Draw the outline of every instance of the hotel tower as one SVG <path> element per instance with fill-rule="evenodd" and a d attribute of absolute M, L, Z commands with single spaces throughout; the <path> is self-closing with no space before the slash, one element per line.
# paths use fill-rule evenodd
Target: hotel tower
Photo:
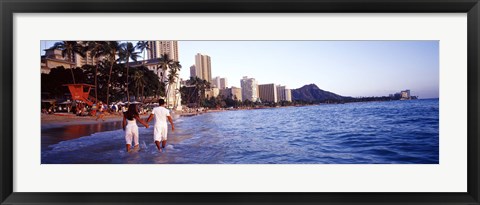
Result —
<path fill-rule="evenodd" d="M 160 58 L 162 54 L 167 54 L 170 60 L 179 61 L 178 42 L 176 41 L 149 41 L 148 43 L 150 50 L 147 50 L 148 59 L 155 59 Z M 170 108 L 175 108 L 181 110 L 181 105 L 180 84 L 180 80 L 178 76 L 172 86 L 167 86 L 168 94 L 166 98 L 167 105 L 166 106 Z M 163 82 L 165 82 L 170 68 L 168 68 L 164 75 L 159 76 Z"/>

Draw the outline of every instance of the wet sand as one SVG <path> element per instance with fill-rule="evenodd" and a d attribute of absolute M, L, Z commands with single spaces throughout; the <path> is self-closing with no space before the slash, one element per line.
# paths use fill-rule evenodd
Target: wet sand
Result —
<path fill-rule="evenodd" d="M 55 123 L 56 126 L 42 126 L 41 135 L 42 150 L 44 150 L 50 145 L 58 143 L 62 141 L 75 139 L 78 138 L 88 136 L 94 133 L 122 129 L 122 121 L 116 120 L 118 121 L 93 121 L 97 123 L 83 122 L 83 124 L 71 124 L 65 123 L 60 125 Z"/>
<path fill-rule="evenodd" d="M 104 122 L 114 122 L 123 120 L 123 115 L 119 113 L 115 114 L 106 114 L 103 121 L 102 119 L 96 120 L 97 116 L 77 116 L 73 114 L 67 113 L 57 113 L 53 114 L 41 114 L 41 123 L 42 129 L 47 128 L 51 128 L 60 126 L 71 125 L 97 124 Z M 172 114 L 173 118 L 184 116 L 192 116 L 206 113 L 227 111 L 225 110 L 206 110 L 208 111 L 196 112 L 190 112 L 174 111 Z M 143 120 L 149 117 L 149 113 L 140 116 Z"/>
<path fill-rule="evenodd" d="M 58 113 L 54 114 L 41 114 L 41 118 L 42 148 L 45 148 L 52 144 L 58 143 L 62 141 L 75 139 L 81 137 L 88 136 L 95 133 L 122 129 L 122 125 L 123 115 L 119 114 L 106 114 L 103 121 L 102 119 L 96 120 L 96 117 L 92 116 L 77 116 L 73 114 L 63 113 Z M 206 113 L 226 111 L 224 110 L 207 110 L 209 111 L 187 113 L 185 112 L 175 111 L 171 116 L 175 119 L 182 116 L 184 117 L 193 116 Z M 139 116 L 144 120 L 148 119 L 149 113 Z M 143 127 L 141 124 L 139 127 Z"/>

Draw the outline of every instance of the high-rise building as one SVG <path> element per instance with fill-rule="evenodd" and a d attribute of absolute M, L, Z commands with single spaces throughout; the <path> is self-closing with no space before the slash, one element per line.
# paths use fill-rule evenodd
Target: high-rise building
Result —
<path fill-rule="evenodd" d="M 150 41 L 149 40 L 148 45 L 150 49 L 147 52 L 148 59 L 151 59 L 160 58 L 162 54 L 167 54 L 170 59 L 175 61 L 179 61 L 178 53 L 178 42 L 176 41 Z"/>
<path fill-rule="evenodd" d="M 221 87 L 221 78 L 218 76 L 212 79 L 212 86 L 217 87 L 215 88 L 224 89 L 222 88 Z"/>
<path fill-rule="evenodd" d="M 207 81 L 211 83 L 212 79 L 211 72 L 211 60 L 210 56 L 206 55 L 203 55 L 199 53 L 196 54 L 195 58 L 196 76 Z"/>
<path fill-rule="evenodd" d="M 291 89 L 285 89 L 285 94 L 286 92 L 285 96 L 286 94 L 286 99 L 284 100 L 291 102 L 292 102 L 292 100 Z"/>
<path fill-rule="evenodd" d="M 220 89 L 224 89 L 228 87 L 227 83 L 227 79 L 226 78 L 222 78 L 218 76 L 212 79 L 212 84 L 213 86 L 218 88 Z"/>
<path fill-rule="evenodd" d="M 92 56 L 90 51 L 88 51 L 85 53 L 85 57 L 80 56 L 82 55 L 76 54 L 75 55 L 74 62 L 76 63 L 76 67 L 81 67 L 84 65 L 95 65 L 105 58 L 105 57 L 101 56 L 103 57 L 96 58 Z"/>
<path fill-rule="evenodd" d="M 178 52 L 178 41 L 148 41 L 148 45 L 150 48 L 147 53 L 149 59 L 156 59 L 161 57 L 165 54 L 168 55 L 169 60 L 179 61 Z M 166 91 L 168 95 L 165 100 L 166 100 L 166 106 L 172 108 L 181 109 L 181 104 L 180 85 L 180 81 L 178 76 L 170 86 L 166 86 Z M 165 82 L 169 72 L 170 74 L 170 67 L 163 73 L 157 73 L 159 76 L 161 81 Z"/>
<path fill-rule="evenodd" d="M 271 83 L 273 84 L 266 84 L 258 85 L 259 94 L 259 98 L 260 98 L 262 102 L 278 102 L 277 97 L 277 90 L 275 84 Z"/>
<path fill-rule="evenodd" d="M 166 104 L 167 102 L 166 106 L 170 108 L 175 108 L 178 110 L 182 109 L 181 104 L 181 96 L 180 92 L 181 82 L 182 81 L 178 76 L 173 83 L 165 87 L 165 91 L 169 95 L 165 98 Z M 162 82 L 166 82 L 168 78 L 169 68 L 168 68 L 166 72 L 164 72 L 160 69 L 159 71 L 157 68 L 161 62 L 157 59 L 149 59 L 144 61 L 130 62 L 129 64 L 131 69 L 132 68 L 143 66 L 145 66 L 159 77 L 159 81 Z M 165 73 L 166 75 L 162 74 Z"/>
<path fill-rule="evenodd" d="M 291 101 L 291 90 L 286 88 L 286 86 L 282 86 L 278 85 L 276 86 L 277 92 L 277 98 L 278 102 L 283 101 Z"/>
<path fill-rule="evenodd" d="M 236 100 L 242 101 L 242 92 L 241 88 L 236 87 L 232 86 L 231 89 L 232 97 L 235 101 Z"/>
<path fill-rule="evenodd" d="M 192 65 L 190 68 L 190 76 L 191 78 L 195 78 L 197 76 L 196 73 L 196 69 L 195 65 Z"/>
<path fill-rule="evenodd" d="M 240 83 L 241 83 L 242 100 L 245 101 L 245 100 L 249 100 L 254 102 L 257 101 L 258 97 L 258 82 L 253 78 L 249 78 L 246 76 L 244 76 Z"/>
<path fill-rule="evenodd" d="M 228 87 L 228 85 L 227 78 L 220 78 L 220 87 L 218 88 L 223 89 Z"/>
<path fill-rule="evenodd" d="M 276 88 L 277 94 L 277 98 L 278 102 L 283 101 L 287 100 L 286 99 L 286 94 L 285 92 L 286 86 L 277 85 Z"/>
<path fill-rule="evenodd" d="M 222 95 L 227 98 L 231 98 L 230 99 L 242 101 L 242 89 L 237 87 L 232 86 L 231 88 L 225 88 L 220 90 L 220 95 Z"/>

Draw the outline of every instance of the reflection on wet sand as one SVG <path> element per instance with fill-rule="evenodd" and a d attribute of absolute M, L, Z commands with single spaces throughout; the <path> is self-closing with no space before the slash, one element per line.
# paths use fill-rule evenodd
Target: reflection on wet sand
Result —
<path fill-rule="evenodd" d="M 93 133 L 122 129 L 122 121 L 114 121 L 112 122 L 103 122 L 92 124 L 68 125 L 60 127 L 44 129 L 41 130 L 42 136 L 42 149 L 47 148 L 50 144 L 55 144 L 61 141 L 70 140 L 89 135 Z"/>

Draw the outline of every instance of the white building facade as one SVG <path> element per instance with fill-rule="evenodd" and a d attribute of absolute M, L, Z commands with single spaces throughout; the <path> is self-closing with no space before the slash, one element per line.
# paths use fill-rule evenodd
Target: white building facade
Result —
<path fill-rule="evenodd" d="M 258 82 L 254 79 L 256 78 L 249 78 L 246 76 L 244 76 L 241 80 L 240 82 L 241 86 L 242 98 L 243 101 L 248 100 L 253 101 L 251 102 L 256 102 L 258 98 Z"/>

